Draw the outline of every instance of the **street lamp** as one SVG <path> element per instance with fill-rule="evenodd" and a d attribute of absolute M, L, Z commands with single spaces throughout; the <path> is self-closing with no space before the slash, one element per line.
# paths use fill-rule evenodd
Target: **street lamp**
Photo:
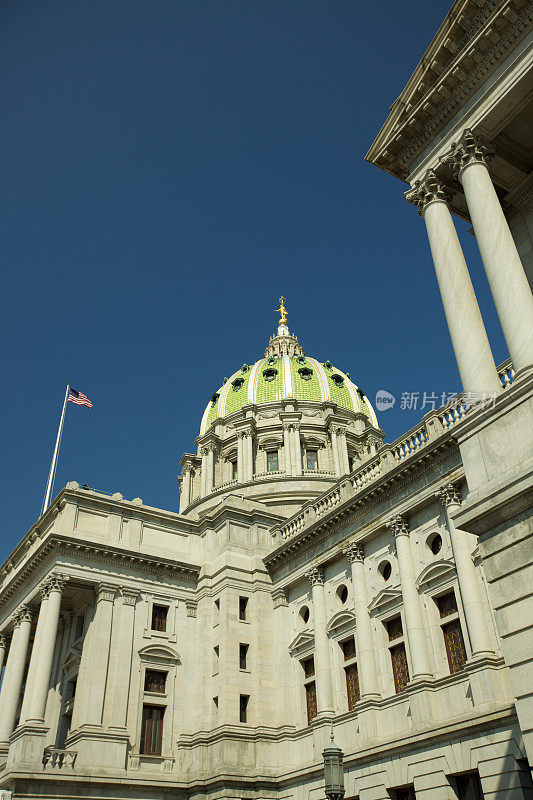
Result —
<path fill-rule="evenodd" d="M 323 750 L 325 787 L 325 793 L 328 800 L 343 800 L 345 792 L 344 786 L 343 767 L 343 751 L 334 743 L 333 722 L 331 724 L 331 743 Z"/>

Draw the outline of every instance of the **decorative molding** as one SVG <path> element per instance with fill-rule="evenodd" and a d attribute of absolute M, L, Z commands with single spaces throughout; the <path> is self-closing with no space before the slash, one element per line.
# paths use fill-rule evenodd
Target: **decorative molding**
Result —
<path fill-rule="evenodd" d="M 26 605 L 21 605 L 17 610 L 14 616 L 13 620 L 15 628 L 19 627 L 24 622 L 30 622 L 34 619 L 35 614 L 33 609 Z"/>
<path fill-rule="evenodd" d="M 399 536 L 404 535 L 409 536 L 410 532 L 410 527 L 408 521 L 401 515 L 397 515 L 386 523 L 386 527 L 391 531 L 396 538 Z"/>
<path fill-rule="evenodd" d="M 156 644 L 152 645 L 148 645 L 141 649 L 138 654 L 142 662 L 172 664 L 176 664 L 181 661 L 181 657 L 177 651 L 167 645 L 161 644 Z"/>
<path fill-rule="evenodd" d="M 289 652 L 293 655 L 304 652 L 310 652 L 314 647 L 314 634 L 308 630 L 299 633 L 288 646 Z"/>
<path fill-rule="evenodd" d="M 370 613 L 383 610 L 388 606 L 395 605 L 402 602 L 402 595 L 399 589 L 386 588 L 381 590 L 368 606 L 368 610 Z"/>
<path fill-rule="evenodd" d="M 435 495 L 441 502 L 445 508 L 447 508 L 452 505 L 461 506 L 461 496 L 459 484 L 455 483 L 448 483 L 438 491 Z"/>
<path fill-rule="evenodd" d="M 198 604 L 196 600 L 187 600 L 185 601 L 187 616 L 190 617 L 195 618 L 197 614 L 197 606 Z"/>
<path fill-rule="evenodd" d="M 274 605 L 274 609 L 281 607 L 288 607 L 288 594 L 286 588 L 279 587 L 274 589 L 271 593 Z"/>
<path fill-rule="evenodd" d="M 137 601 L 140 596 L 140 592 L 136 590 L 125 587 L 121 587 L 120 592 L 123 601 L 123 605 L 130 606 L 135 606 Z"/>
<path fill-rule="evenodd" d="M 113 585 L 104 583 L 99 583 L 95 588 L 96 598 L 96 602 L 105 601 L 113 602 L 117 593 L 118 587 Z"/>
<path fill-rule="evenodd" d="M 342 552 L 346 557 L 351 564 L 356 561 L 360 562 L 364 562 L 364 552 L 363 547 L 353 542 L 351 542 L 343 547 Z"/>
<path fill-rule="evenodd" d="M 423 586 L 442 581 L 444 579 L 448 579 L 455 576 L 455 565 L 453 561 L 444 559 L 440 559 L 437 561 L 433 562 L 425 567 L 421 572 L 416 579 L 416 584 L 419 589 Z"/>
<path fill-rule="evenodd" d="M 52 573 L 44 582 L 41 587 L 41 596 L 43 600 L 49 597 L 49 596 L 52 591 L 56 591 L 62 593 L 65 586 L 69 580 L 69 576 L 62 573 Z"/>
<path fill-rule="evenodd" d="M 353 612 L 346 610 L 342 610 L 334 614 L 327 624 L 325 629 L 327 634 L 339 635 L 354 630 L 356 626 L 356 618 Z"/>
<path fill-rule="evenodd" d="M 470 129 L 465 129 L 457 142 L 452 143 L 450 151 L 440 159 L 441 163 L 450 166 L 455 177 L 459 177 L 463 169 L 472 164 L 477 163 L 487 166 L 491 155 L 488 149 L 478 137 L 476 137 Z"/>

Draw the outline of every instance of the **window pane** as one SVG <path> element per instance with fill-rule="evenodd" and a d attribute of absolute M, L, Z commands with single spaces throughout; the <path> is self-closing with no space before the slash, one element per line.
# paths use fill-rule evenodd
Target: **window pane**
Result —
<path fill-rule="evenodd" d="M 409 673 L 405 647 L 403 643 L 390 649 L 395 689 L 396 693 L 402 692 L 409 681 Z"/>
<path fill-rule="evenodd" d="M 308 725 L 312 720 L 317 714 L 317 706 L 316 685 L 314 681 L 305 685 L 306 697 L 307 713 Z"/>
<path fill-rule="evenodd" d="M 267 454 L 267 471 L 269 472 L 278 471 L 278 451 L 268 451 Z"/>
<path fill-rule="evenodd" d="M 466 662 L 466 654 L 463 636 L 459 620 L 455 620 L 442 627 L 450 671 L 453 674 L 461 670 Z"/>
<path fill-rule="evenodd" d="M 400 637 L 403 635 L 403 630 L 402 626 L 401 617 L 398 617 L 386 623 L 387 630 L 389 638 L 389 642 Z"/>
<path fill-rule="evenodd" d="M 165 632 L 167 628 L 167 623 L 168 607 L 156 605 L 153 605 L 152 612 L 152 630 L 160 631 Z"/>
<path fill-rule="evenodd" d="M 360 699 L 360 694 L 358 676 L 357 664 L 353 664 L 345 668 L 347 689 L 348 707 L 351 711 L 355 706 L 356 702 Z"/>
<path fill-rule="evenodd" d="M 248 598 L 240 596 L 239 599 L 239 620 L 246 620 L 247 616 L 247 610 Z"/>
<path fill-rule="evenodd" d="M 247 723 L 247 709 L 249 698 L 249 696 L 245 695 L 240 695 L 240 701 L 239 716 L 240 722 Z"/>
<path fill-rule="evenodd" d="M 247 660 L 248 644 L 239 644 L 239 663 L 240 669 L 247 669 Z"/>
<path fill-rule="evenodd" d="M 164 693 L 166 688 L 166 681 L 167 673 L 153 670 L 146 670 L 145 679 L 144 691 L 153 692 Z"/>
<path fill-rule="evenodd" d="M 306 678 L 314 676 L 315 674 L 314 658 L 309 658 L 301 662 L 304 670 L 304 677 Z"/>
<path fill-rule="evenodd" d="M 441 618 L 449 615 L 458 611 L 455 593 L 453 591 L 437 599 L 437 603 L 439 610 L 440 616 Z"/>
<path fill-rule="evenodd" d="M 157 706 L 150 706 L 144 705 L 143 710 L 140 751 L 146 755 L 161 755 L 162 749 L 162 739 L 164 708 Z"/>
<path fill-rule="evenodd" d="M 344 656 L 344 661 L 355 657 L 356 653 L 355 645 L 355 641 L 353 637 L 341 644 Z"/>
<path fill-rule="evenodd" d="M 317 451 L 310 450 L 306 452 L 306 468 L 309 470 L 318 470 L 318 455 Z"/>

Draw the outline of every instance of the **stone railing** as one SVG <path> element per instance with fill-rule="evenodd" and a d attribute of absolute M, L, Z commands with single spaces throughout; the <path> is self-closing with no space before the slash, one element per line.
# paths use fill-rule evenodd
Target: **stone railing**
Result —
<path fill-rule="evenodd" d="M 330 477 L 335 476 L 334 472 L 330 471 L 315 469 L 316 470 L 310 469 L 303 469 L 302 475 L 319 476 L 319 477 L 323 476 Z"/>
<path fill-rule="evenodd" d="M 230 488 L 238 484 L 238 480 L 237 479 L 233 479 L 231 480 L 223 483 L 212 488 L 211 492 L 219 491 L 228 488 Z"/>
<path fill-rule="evenodd" d="M 426 445 L 429 437 L 425 421 L 413 429 L 404 437 L 389 446 L 391 454 L 396 462 L 401 462 Z"/>
<path fill-rule="evenodd" d="M 260 480 L 271 477 L 285 475 L 285 470 L 273 470 L 268 472 L 257 473 L 252 476 L 252 480 Z"/>
<path fill-rule="evenodd" d="M 53 748 L 46 748 L 44 752 L 42 761 L 44 769 L 73 769 L 78 752 Z"/>

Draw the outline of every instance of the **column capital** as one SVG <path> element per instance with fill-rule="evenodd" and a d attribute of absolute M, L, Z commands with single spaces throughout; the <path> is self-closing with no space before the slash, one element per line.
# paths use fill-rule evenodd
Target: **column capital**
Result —
<path fill-rule="evenodd" d="M 446 508 L 452 505 L 461 505 L 461 496 L 459 486 L 458 484 L 448 483 L 438 491 L 435 495 L 441 502 L 444 506 Z"/>
<path fill-rule="evenodd" d="M 0 648 L 6 649 L 7 647 L 8 642 L 8 638 L 6 634 L 2 633 L 0 633 Z"/>
<path fill-rule="evenodd" d="M 351 542 L 344 546 L 342 551 L 350 563 L 356 562 L 364 562 L 364 552 L 363 548 L 359 545 L 353 542 Z"/>
<path fill-rule="evenodd" d="M 448 205 L 450 198 L 450 191 L 440 178 L 436 175 L 435 171 L 431 169 L 427 171 L 422 179 L 416 181 L 411 189 L 404 193 L 406 201 L 410 204 L 418 208 L 418 212 L 421 216 L 429 204 L 433 202 L 442 202 Z"/>
<path fill-rule="evenodd" d="M 51 592 L 54 591 L 61 593 L 69 579 L 69 576 L 61 573 L 53 573 L 45 579 L 40 589 L 42 600 L 48 598 Z"/>
<path fill-rule="evenodd" d="M 186 607 L 186 611 L 187 617 L 191 617 L 195 618 L 197 615 L 197 605 L 198 605 L 196 600 L 186 600 L 185 603 Z"/>
<path fill-rule="evenodd" d="M 113 585 L 104 583 L 100 583 L 95 588 L 96 598 L 96 602 L 105 601 L 113 602 L 115 598 L 117 590 L 117 587 Z"/>
<path fill-rule="evenodd" d="M 311 586 L 320 585 L 324 585 L 324 572 L 323 568 L 319 566 L 315 566 L 306 573 L 306 576 L 311 584 Z"/>
<path fill-rule="evenodd" d="M 120 592 L 124 605 L 131 606 L 135 606 L 140 594 L 137 590 L 131 589 L 125 587 L 121 587 Z"/>
<path fill-rule="evenodd" d="M 487 166 L 491 156 L 489 149 L 483 143 L 470 129 L 466 129 L 463 133 L 458 141 L 453 143 L 449 152 L 440 159 L 442 163 L 450 166 L 455 176 L 459 178 L 463 169 L 472 164 L 477 163 Z"/>
<path fill-rule="evenodd" d="M 410 532 L 410 527 L 408 522 L 402 515 L 398 515 L 386 523 L 387 528 L 391 531 L 396 538 L 403 535 L 409 536 Z"/>
<path fill-rule="evenodd" d="M 275 610 L 276 608 L 288 606 L 288 597 L 287 590 L 282 587 L 278 587 L 271 592 Z"/>
<path fill-rule="evenodd" d="M 16 612 L 14 618 L 14 627 L 16 628 L 20 626 L 24 621 L 31 622 L 35 614 L 33 609 L 26 605 L 22 605 Z"/>

